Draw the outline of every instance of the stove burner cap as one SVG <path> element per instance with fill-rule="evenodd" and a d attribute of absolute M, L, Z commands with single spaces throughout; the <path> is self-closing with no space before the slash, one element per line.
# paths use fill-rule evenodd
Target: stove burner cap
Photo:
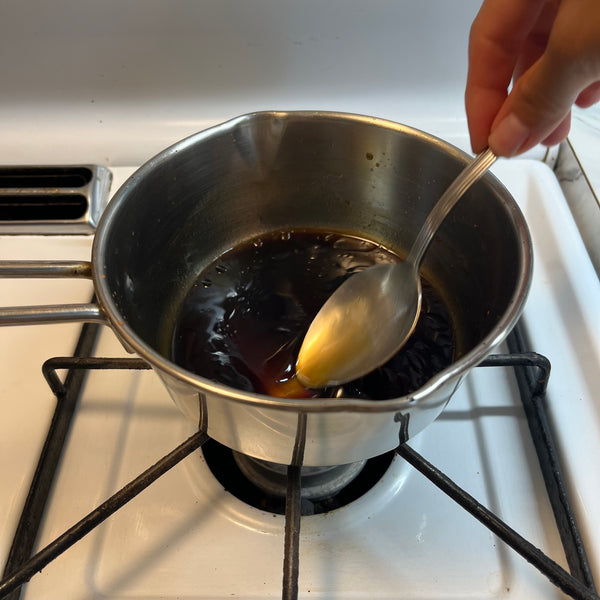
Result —
<path fill-rule="evenodd" d="M 235 452 L 213 440 L 210 440 L 203 445 L 202 449 L 207 465 L 215 477 L 227 491 L 242 501 L 256 508 L 277 514 L 285 514 L 287 478 L 287 466 L 268 462 Z M 394 457 L 394 451 L 357 463 L 327 467 L 303 467 L 301 475 L 302 479 L 302 498 L 301 511 L 302 515 L 320 514 L 331 511 L 346 505 L 357 499 L 371 489 L 381 478 L 387 470 Z"/>
<path fill-rule="evenodd" d="M 301 467 L 301 498 L 313 501 L 319 501 L 333 496 L 353 480 L 360 472 L 367 461 L 363 461 L 342 465 L 319 467 Z M 268 494 L 285 498 L 287 486 L 287 466 L 258 459 L 237 452 L 233 452 L 234 458 L 242 473 L 259 488 Z"/>

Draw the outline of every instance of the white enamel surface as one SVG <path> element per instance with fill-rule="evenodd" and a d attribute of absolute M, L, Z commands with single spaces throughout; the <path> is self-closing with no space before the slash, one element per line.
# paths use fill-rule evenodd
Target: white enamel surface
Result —
<path fill-rule="evenodd" d="M 246 506 L 225 492 L 209 473 L 200 456 L 194 455 L 134 500 L 126 508 L 45 569 L 26 588 L 25 598 L 91 597 L 124 598 L 173 597 L 210 598 L 248 597 L 275 598 L 281 595 L 283 519 Z M 308 518 L 301 525 L 300 598 L 434 598 L 442 592 L 446 598 L 495 598 L 507 595 L 516 598 L 561 598 L 544 577 L 419 475 L 399 462 L 373 490 L 351 506 L 327 515 Z M 527 325 L 538 350 L 554 360 L 549 401 L 560 428 L 561 449 L 570 468 L 569 483 L 579 491 L 573 496 L 596 574 L 599 570 L 598 550 L 593 539 L 595 506 L 600 495 L 596 481 L 578 469 L 578 462 L 590 463 L 599 454 L 597 409 L 593 392 L 596 373 L 592 359 L 578 362 L 577 356 L 558 367 L 562 350 L 576 340 L 580 329 L 588 329 L 584 357 L 597 352 L 590 340 L 598 339 L 598 321 L 581 311 L 574 322 L 572 310 L 556 314 L 554 306 L 572 305 L 582 290 L 591 300 L 600 292 L 578 243 L 551 172 L 536 161 L 501 162 L 493 169 L 512 191 L 530 221 L 536 254 L 534 284 L 525 316 L 545 315 L 539 326 Z M 470 374 L 440 418 L 412 441 L 413 447 L 562 565 L 564 560 L 512 377 L 506 377 L 503 369 L 479 369 Z M 154 373 L 95 373 L 90 375 L 38 544 L 44 545 L 188 436 L 188 426 Z M 2 486 L 3 525 L 0 551 L 5 556 L 18 508 L 48 414 L 13 408 L 3 410 L 12 425 L 5 435 L 0 468 L 7 480 L 17 482 L 16 492 Z M 34 347 L 45 357 L 66 352 L 71 340 L 50 341 L 46 327 L 29 329 L 32 340 L 17 359 Z M 14 252 L 28 246 L 27 255 L 57 246 L 57 240 L 9 240 Z M 109 330 L 104 330 L 96 355 L 126 355 Z M 20 361 L 1 367 L 16 392 L 27 383 L 17 376 Z M 578 376 L 575 402 L 562 383 L 572 371 Z M 51 394 L 38 381 L 31 404 L 40 398 L 48 404 Z M 567 270 L 584 276 L 582 284 L 564 274 Z M 116 183 L 122 181 L 129 169 L 116 169 Z M 10 444 L 30 449 L 23 454 L 12 452 Z M 572 260 L 562 243 L 577 253 Z M 37 363 L 24 372 L 39 372 Z M 577 460 L 584 448 L 587 461 Z"/>
<path fill-rule="evenodd" d="M 511 177 L 504 179 L 516 198 L 522 198 L 521 205 L 526 214 L 531 216 L 528 220 L 535 243 L 540 250 L 535 257 L 535 283 L 524 313 L 526 328 L 532 348 L 548 357 L 552 365 L 549 389 L 549 407 L 558 437 L 570 493 L 583 529 L 586 546 L 598 566 L 600 559 L 600 540 L 597 535 L 598 529 L 596 512 L 592 507 L 600 496 L 600 480 L 597 476 L 597 462 L 600 457 L 600 322 L 600 284 L 565 203 L 556 201 L 561 188 L 543 164 L 533 164 L 532 175 L 539 172 L 534 181 L 514 183 Z M 502 178 L 503 168 L 508 165 L 498 165 L 498 175 Z"/>
<path fill-rule="evenodd" d="M 47 358 L 57 355 L 70 355 L 78 336 L 79 326 L 70 324 L 52 325 L 50 330 L 37 327 L 0 327 L 0 360 L 1 366 L 0 389 L 0 470 L 1 474 L 0 493 L 0 564 L 4 564 L 6 554 L 33 472 L 54 408 L 55 401 L 42 375 L 41 366 Z M 90 302 L 93 287 L 89 281 L 61 282 L 38 280 L 0 280 L 0 298 L 3 306 L 76 302 Z M 90 260 L 90 238 L 79 236 L 48 245 L 43 243 L 43 238 L 29 237 L 0 237 L 0 256 L 3 260 L 16 259 L 71 259 Z"/>
<path fill-rule="evenodd" d="M 479 4 L 478 0 L 401 0 L 397 1 L 297 0 L 177 0 L 169 4 L 158 0 L 106 0 L 102 2 L 63 0 L 57 5 L 38 1 L 24 3 L 13 0 L 3 3 L 0 27 L 0 65 L 3 75 L 0 117 L 0 158 L 10 162 L 93 162 L 112 165 L 138 164 L 186 135 L 244 113 L 259 110 L 317 109 L 356 112 L 398 120 L 432 131 L 442 126 L 458 134 L 464 124 L 463 91 L 468 28 Z"/>

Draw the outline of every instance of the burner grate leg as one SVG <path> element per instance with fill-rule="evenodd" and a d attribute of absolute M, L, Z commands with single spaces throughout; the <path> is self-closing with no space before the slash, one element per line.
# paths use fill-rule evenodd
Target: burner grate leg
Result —
<path fill-rule="evenodd" d="M 140 493 L 161 476 L 202 445 L 209 438 L 204 431 L 199 431 L 137 477 L 98 507 L 26 562 L 13 573 L 0 582 L 0 598 L 4 598 L 29 580 L 34 575 L 101 523 Z"/>
<path fill-rule="evenodd" d="M 549 361 L 544 356 L 536 355 L 537 359 L 530 364 L 517 366 L 515 372 L 527 421 L 538 459 L 565 553 L 570 572 L 590 588 L 594 589 L 593 577 L 565 484 L 559 457 L 546 407 L 545 391 L 550 369 Z M 523 352 L 526 346 L 521 328 L 517 327 L 507 340 L 509 349 L 512 353 Z"/>
<path fill-rule="evenodd" d="M 595 588 L 591 571 L 569 499 L 562 474 L 552 431 L 545 407 L 545 394 L 550 372 L 550 363 L 546 357 L 532 352 L 527 352 L 521 328 L 517 324 L 507 341 L 511 354 L 491 355 L 480 365 L 484 367 L 509 366 L 514 368 L 520 391 L 521 398 L 560 536 L 571 573 L 565 570 L 510 527 L 407 445 L 401 440 L 396 452 L 456 502 L 534 566 L 562 591 L 577 600 L 600 600 Z"/>
<path fill-rule="evenodd" d="M 38 462 L 5 566 L 3 576 L 6 577 L 12 573 L 30 557 L 34 545 L 55 474 L 78 400 L 81 388 L 87 372 L 77 369 L 70 369 L 66 376 L 64 385 L 56 373 L 54 373 L 54 381 L 60 388 L 60 393 L 56 393 L 56 407 Z M 99 324 L 84 324 L 74 352 L 74 359 L 91 354 L 97 340 Z M 21 592 L 17 590 L 8 600 L 18 600 Z"/>
<path fill-rule="evenodd" d="M 292 460 L 292 464 L 288 466 L 287 477 L 284 546 L 283 579 L 282 600 L 296 600 L 298 596 L 299 558 L 300 525 L 301 521 L 301 473 L 306 437 L 306 425 L 307 417 L 306 413 L 299 413 L 295 443 Z"/>
<path fill-rule="evenodd" d="M 301 466 L 288 466 L 287 476 L 288 480 L 286 499 L 284 552 L 283 575 L 283 587 L 282 600 L 296 600 L 298 596 L 299 556 L 299 545 L 301 514 Z"/>
<path fill-rule="evenodd" d="M 395 451 L 440 489 L 533 565 L 555 585 L 573 598 L 579 600 L 600 600 L 595 592 L 569 573 L 511 528 L 492 512 L 481 504 L 444 474 L 407 445 L 403 444 Z"/>

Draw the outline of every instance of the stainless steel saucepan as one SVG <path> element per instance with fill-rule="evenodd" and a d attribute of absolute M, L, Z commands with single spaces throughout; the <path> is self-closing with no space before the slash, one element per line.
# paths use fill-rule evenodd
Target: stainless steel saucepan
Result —
<path fill-rule="evenodd" d="M 263 112 L 242 116 L 180 141 L 146 163 L 116 192 L 99 224 L 94 241 L 91 263 L 2 264 L 0 276 L 77 276 L 92 277 L 98 304 L 0 310 L 0 324 L 101 320 L 110 326 L 124 345 L 151 364 L 182 411 L 224 445 L 257 458 L 289 465 L 303 452 L 305 466 L 320 466 L 349 463 L 386 452 L 423 429 L 439 415 L 464 376 L 507 336 L 522 311 L 531 279 L 532 249 L 525 219 L 510 195 L 491 173 L 471 188 L 440 229 L 422 265 L 450 307 L 456 326 L 457 357 L 452 364 L 410 395 L 389 400 L 339 399 L 285 399 L 244 392 L 191 373 L 170 361 L 170 342 L 177 311 L 199 272 L 223 252 L 255 236 L 282 229 L 318 228 L 357 234 L 402 254 L 410 247 L 432 205 L 469 160 L 465 154 L 435 137 L 402 125 L 370 117 L 324 112 Z"/>

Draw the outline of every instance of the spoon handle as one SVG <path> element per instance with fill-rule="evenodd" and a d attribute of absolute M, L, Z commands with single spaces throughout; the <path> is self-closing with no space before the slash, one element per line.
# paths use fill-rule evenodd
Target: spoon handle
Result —
<path fill-rule="evenodd" d="M 420 264 L 427 249 L 437 230 L 450 211 L 468 188 L 482 176 L 498 157 L 488 148 L 476 156 L 463 170 L 447 189 L 432 209 L 419 232 L 406 260 L 414 266 L 418 272 Z"/>

